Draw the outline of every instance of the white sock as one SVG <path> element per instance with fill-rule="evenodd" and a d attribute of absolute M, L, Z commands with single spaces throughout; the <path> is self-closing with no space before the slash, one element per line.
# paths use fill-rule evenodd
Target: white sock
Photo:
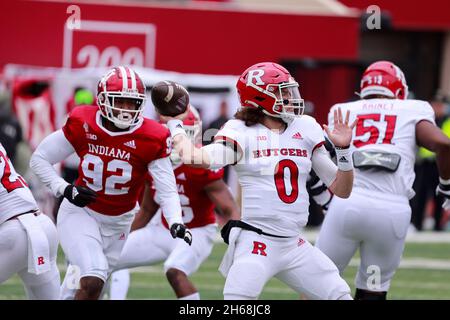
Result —
<path fill-rule="evenodd" d="M 125 300 L 126 298 L 129 287 L 130 281 L 130 276 L 128 268 L 114 272 L 111 276 L 110 289 L 110 300 Z"/>
<path fill-rule="evenodd" d="M 179 300 L 200 300 L 200 296 L 198 292 L 192 294 L 179 298 L 177 299 Z"/>

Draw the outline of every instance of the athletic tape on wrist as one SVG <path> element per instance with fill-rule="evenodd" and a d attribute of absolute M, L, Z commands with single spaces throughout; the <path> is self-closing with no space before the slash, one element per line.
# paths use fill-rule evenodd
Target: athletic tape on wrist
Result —
<path fill-rule="evenodd" d="M 171 133 L 171 136 L 174 137 L 179 134 L 183 134 L 186 135 L 186 133 L 183 127 L 183 125 L 182 121 L 177 119 L 174 119 L 167 122 L 167 126 L 169 129 Z"/>
<path fill-rule="evenodd" d="M 340 148 L 336 148 L 336 152 L 337 164 L 339 170 L 344 171 L 349 171 L 353 170 L 353 165 L 352 158 L 350 152 L 350 148 L 343 148 L 345 149 Z"/>

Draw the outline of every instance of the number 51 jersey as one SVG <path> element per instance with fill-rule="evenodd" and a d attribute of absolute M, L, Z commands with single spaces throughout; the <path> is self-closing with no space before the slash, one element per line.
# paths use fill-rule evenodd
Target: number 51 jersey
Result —
<path fill-rule="evenodd" d="M 311 157 L 315 149 L 321 146 L 324 142 L 323 130 L 314 118 L 304 115 L 296 119 L 281 133 L 275 132 L 260 124 L 247 127 L 243 121 L 234 119 L 228 121 L 215 137 L 215 142 L 226 141 L 242 151 L 243 156 L 235 165 L 236 170 L 242 190 L 242 220 L 273 234 L 289 236 L 297 236 L 301 227 L 305 226 L 308 219 L 309 197 L 305 186 L 312 166 Z"/>
<path fill-rule="evenodd" d="M 148 172 L 148 165 L 154 160 L 166 157 L 170 154 L 171 148 L 170 132 L 156 121 L 145 118 L 128 131 L 112 132 L 104 128 L 101 123 L 101 114 L 96 106 L 79 106 L 73 110 L 62 130 L 65 136 L 72 145 L 80 158 L 80 164 L 78 170 L 79 176 L 75 185 L 86 186 L 97 193 L 97 198 L 95 202 L 88 205 L 88 208 L 105 215 L 119 215 L 132 210 L 136 205 L 145 177 Z"/>
<path fill-rule="evenodd" d="M 388 194 L 405 196 L 411 199 L 415 194 L 412 188 L 415 176 L 414 169 L 415 157 L 417 149 L 416 140 L 416 124 L 421 121 L 429 121 L 434 124 L 434 112 L 430 104 L 424 101 L 416 100 L 374 99 L 366 99 L 353 102 L 334 105 L 329 111 L 328 122 L 332 128 L 334 109 L 340 107 L 344 116 L 350 110 L 350 124 L 358 117 L 358 121 L 353 131 L 351 150 L 370 151 L 378 151 L 399 154 L 401 159 L 396 172 L 390 172 L 371 169 L 355 169 L 354 188 L 361 188 L 378 191 Z"/>

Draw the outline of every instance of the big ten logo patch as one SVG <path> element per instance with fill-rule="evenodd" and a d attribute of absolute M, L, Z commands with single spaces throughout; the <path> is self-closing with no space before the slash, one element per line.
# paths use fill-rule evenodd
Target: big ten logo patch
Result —
<path fill-rule="evenodd" d="M 267 256 L 266 249 L 267 248 L 266 244 L 261 242 L 255 241 L 253 241 L 253 247 L 252 254 L 262 255 L 263 256 Z"/>
<path fill-rule="evenodd" d="M 71 68 L 98 67 L 106 67 L 118 65 L 130 65 L 154 68 L 156 37 L 156 28 L 153 24 L 143 23 L 134 23 L 99 21 L 85 20 L 81 19 L 81 24 L 79 28 L 70 28 L 65 24 L 64 35 L 63 67 Z"/>

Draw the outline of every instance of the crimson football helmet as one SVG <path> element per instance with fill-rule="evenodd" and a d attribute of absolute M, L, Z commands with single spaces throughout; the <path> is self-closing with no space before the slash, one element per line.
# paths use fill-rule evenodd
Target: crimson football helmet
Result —
<path fill-rule="evenodd" d="M 146 91 L 145 85 L 137 73 L 131 68 L 123 66 L 118 66 L 108 71 L 108 73 L 99 81 L 97 89 L 97 103 L 103 116 L 115 124 L 118 128 L 125 129 L 137 123 L 141 117 L 146 99 L 145 91 Z M 115 98 L 126 98 L 135 100 L 136 107 L 135 110 L 130 110 L 121 108 L 115 105 Z"/>
<path fill-rule="evenodd" d="M 364 98 L 371 95 L 381 95 L 398 99 L 406 99 L 408 95 L 408 87 L 406 83 L 405 77 L 401 69 L 394 64 L 388 61 L 379 61 L 370 65 L 363 74 L 360 86 L 360 96 Z"/>
<path fill-rule="evenodd" d="M 299 85 L 285 68 L 278 64 L 270 62 L 262 62 L 254 65 L 248 68 L 239 78 L 237 84 L 237 89 L 242 107 L 247 107 L 254 108 L 261 107 L 264 113 L 270 116 L 280 118 L 286 121 L 302 115 L 304 111 L 304 101 L 301 97 L 299 91 Z"/>

